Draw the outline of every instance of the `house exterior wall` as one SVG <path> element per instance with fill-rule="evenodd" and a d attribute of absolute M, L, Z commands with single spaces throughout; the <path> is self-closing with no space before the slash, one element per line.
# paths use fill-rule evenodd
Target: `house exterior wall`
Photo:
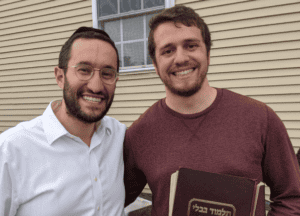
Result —
<path fill-rule="evenodd" d="M 211 86 L 228 89 L 264 102 L 274 109 L 286 126 L 293 145 L 296 152 L 300 147 L 300 45 L 299 41 L 300 29 L 300 0 L 226 0 L 220 1 L 176 0 L 174 4 L 190 6 L 205 20 L 211 31 L 213 44 L 211 52 L 211 63 L 208 76 Z M 41 114 L 51 100 L 61 99 L 62 93 L 55 81 L 53 68 L 58 64 L 58 56 L 61 47 L 74 30 L 81 26 L 93 26 L 92 11 L 92 0 L 67 0 L 61 1 L 41 0 L 37 1 L 1 0 L 0 6 L 0 133 L 22 121 L 29 120 Z M 153 69 L 133 72 L 121 72 L 116 91 L 114 102 L 108 114 L 129 126 L 151 105 L 165 96 L 164 86 Z"/>
<path fill-rule="evenodd" d="M 37 116 L 42 114 L 50 101 L 58 99 L 62 97 L 62 90 L 57 86 L 54 75 L 54 68 L 58 63 L 58 58 L 61 47 L 70 35 L 80 26 L 88 26 L 92 27 L 92 10 L 91 1 L 77 0 L 52 1 L 46 0 L 32 1 L 2 0 L 0 3 L 0 133 L 22 121 L 29 120 Z"/>

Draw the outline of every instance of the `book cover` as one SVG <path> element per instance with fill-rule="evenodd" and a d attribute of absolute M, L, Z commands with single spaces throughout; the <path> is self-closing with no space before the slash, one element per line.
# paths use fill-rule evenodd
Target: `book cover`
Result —
<path fill-rule="evenodd" d="M 180 168 L 179 170 L 172 174 L 171 179 L 169 206 L 169 216 L 208 216 L 212 215 L 233 216 L 255 216 L 255 212 L 259 193 L 260 193 L 264 196 L 264 184 L 247 178 L 223 174 L 212 173 L 184 168 Z M 262 213 L 256 216 L 262 216 L 266 214 Z"/>

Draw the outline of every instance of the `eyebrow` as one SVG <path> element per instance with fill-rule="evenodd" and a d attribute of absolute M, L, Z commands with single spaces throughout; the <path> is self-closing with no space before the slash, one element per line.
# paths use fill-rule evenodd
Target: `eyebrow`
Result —
<path fill-rule="evenodd" d="M 197 39 L 187 39 L 183 41 L 185 42 L 183 43 L 197 42 L 201 42 L 201 40 Z M 162 50 L 167 48 L 173 46 L 173 43 L 169 43 L 165 45 L 161 48 L 158 50 Z"/>
<path fill-rule="evenodd" d="M 86 61 L 82 61 L 77 64 L 78 65 L 80 64 L 92 66 L 94 68 L 92 64 L 90 62 Z M 114 66 L 108 65 L 104 65 L 103 69 L 104 68 L 106 68 L 117 69 L 113 67 Z M 97 67 L 96 69 L 98 69 Z"/>

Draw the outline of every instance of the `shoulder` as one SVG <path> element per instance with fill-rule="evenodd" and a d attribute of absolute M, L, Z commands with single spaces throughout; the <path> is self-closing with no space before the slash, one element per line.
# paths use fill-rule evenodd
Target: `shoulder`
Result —
<path fill-rule="evenodd" d="M 263 102 L 257 100 L 250 97 L 233 92 L 229 90 L 223 89 L 222 103 L 221 104 L 227 108 L 229 110 L 238 114 L 247 114 L 245 115 L 250 116 L 252 115 L 256 117 L 260 116 L 266 118 L 268 114 L 269 111 L 273 110 L 267 105 Z"/>
<path fill-rule="evenodd" d="M 20 156 L 27 153 L 26 152 L 29 154 L 32 149 L 30 146 L 34 145 L 40 138 L 45 136 L 41 136 L 43 133 L 42 127 L 38 127 L 42 124 L 39 118 L 39 117 L 36 118 L 30 121 L 23 122 L 7 130 L 0 134 L 0 157 L 10 158 L 9 160 L 13 160 L 12 158 L 16 158 L 14 159 L 19 160 Z"/>
<path fill-rule="evenodd" d="M 119 131 L 117 132 L 125 131 L 126 129 L 126 125 L 122 123 L 116 119 L 112 117 L 108 116 L 104 116 L 101 120 L 101 123 L 102 121 L 104 125 L 110 128 L 114 131 Z"/>
<path fill-rule="evenodd" d="M 226 106 L 230 112 L 234 113 L 237 117 L 241 117 L 243 119 L 249 119 L 249 121 L 254 122 L 261 122 L 262 124 L 266 124 L 271 125 L 274 123 L 278 124 L 282 124 L 281 120 L 274 110 L 269 106 L 263 102 L 257 100 L 250 97 L 239 94 L 225 89 L 223 89 L 223 93 L 222 108 Z"/>
<path fill-rule="evenodd" d="M 34 139 L 38 133 L 43 132 L 42 129 L 42 122 L 39 115 L 39 117 L 33 119 L 29 121 L 22 122 L 17 125 L 14 127 L 8 129 L 2 133 L 0 135 L 0 144 L 7 142 L 13 143 L 19 140 Z"/>
<path fill-rule="evenodd" d="M 223 89 L 223 97 L 226 101 L 228 103 L 232 103 L 233 105 L 238 104 L 239 106 L 248 107 L 255 107 L 259 108 L 267 106 L 266 105 L 266 104 L 262 102 L 247 96 L 239 94 L 240 93 L 233 92 L 229 90 Z"/>
<path fill-rule="evenodd" d="M 128 128 L 128 132 L 139 130 L 140 131 L 145 129 L 145 127 L 149 129 L 149 127 L 154 125 L 156 125 L 151 123 L 156 122 L 156 120 L 162 116 L 161 113 L 163 109 L 161 105 L 161 103 L 162 99 L 156 102 L 143 113 L 138 119 L 134 121 L 130 127 Z"/>

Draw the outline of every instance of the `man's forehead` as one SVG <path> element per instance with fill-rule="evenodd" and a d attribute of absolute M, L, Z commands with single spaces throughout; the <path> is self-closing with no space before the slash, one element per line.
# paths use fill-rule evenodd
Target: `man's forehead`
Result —
<path fill-rule="evenodd" d="M 198 27 L 194 25 L 190 26 L 187 26 L 181 23 L 167 22 L 161 24 L 155 29 L 154 34 L 154 38 L 155 44 L 159 46 L 160 47 L 164 47 L 176 42 L 186 43 L 191 42 L 199 42 L 203 41 L 201 31 Z"/>

